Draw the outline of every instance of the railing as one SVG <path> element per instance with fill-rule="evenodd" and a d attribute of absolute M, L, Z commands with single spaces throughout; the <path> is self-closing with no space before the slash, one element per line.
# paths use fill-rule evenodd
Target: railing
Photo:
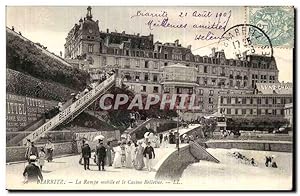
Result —
<path fill-rule="evenodd" d="M 46 133 L 66 121 L 69 122 L 72 120 L 91 104 L 102 94 L 109 88 L 114 85 L 116 79 L 116 75 L 113 75 L 107 79 L 88 92 L 88 93 L 84 95 L 79 99 L 66 108 L 47 122 L 41 126 L 29 135 L 25 137 L 22 141 L 23 144 L 26 144 L 28 139 L 31 141 L 36 141 Z"/>

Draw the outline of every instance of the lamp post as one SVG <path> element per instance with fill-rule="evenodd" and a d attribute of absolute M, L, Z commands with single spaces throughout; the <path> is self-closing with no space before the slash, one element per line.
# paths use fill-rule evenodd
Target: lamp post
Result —
<path fill-rule="evenodd" d="M 180 109 L 177 108 L 176 110 L 177 112 L 177 130 L 175 138 L 176 140 L 176 147 L 178 151 L 179 154 L 179 139 L 180 141 L 179 132 L 179 113 Z"/>

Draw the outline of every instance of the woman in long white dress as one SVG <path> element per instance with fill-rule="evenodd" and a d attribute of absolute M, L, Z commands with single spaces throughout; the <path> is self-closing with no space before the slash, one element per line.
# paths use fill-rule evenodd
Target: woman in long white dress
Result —
<path fill-rule="evenodd" d="M 125 164 L 126 168 L 131 168 L 133 167 L 132 160 L 132 151 L 131 142 L 128 142 L 125 148 L 126 156 L 126 162 Z"/>
<path fill-rule="evenodd" d="M 115 168 L 120 168 L 122 167 L 121 158 L 121 153 L 122 153 L 120 145 L 122 144 L 119 142 L 117 148 L 116 146 L 114 150 L 115 154 L 113 162 L 113 165 L 111 165 Z"/>

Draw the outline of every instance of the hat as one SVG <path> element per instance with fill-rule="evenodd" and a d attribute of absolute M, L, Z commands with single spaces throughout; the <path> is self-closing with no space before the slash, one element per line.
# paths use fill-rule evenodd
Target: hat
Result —
<path fill-rule="evenodd" d="M 34 155 L 32 155 L 28 158 L 32 161 L 34 161 L 38 158 Z"/>

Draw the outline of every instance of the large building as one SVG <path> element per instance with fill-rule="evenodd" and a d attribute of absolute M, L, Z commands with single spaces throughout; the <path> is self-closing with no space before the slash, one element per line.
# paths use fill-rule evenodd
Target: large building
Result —
<path fill-rule="evenodd" d="M 292 83 L 257 83 L 253 94 L 223 94 L 219 95 L 218 106 L 218 113 L 223 114 L 227 117 L 259 118 L 267 117 L 270 118 L 283 119 L 285 118 L 289 120 L 290 124 L 292 123 L 292 119 L 293 87 Z"/>
<path fill-rule="evenodd" d="M 65 59 L 73 65 L 81 69 L 87 69 L 93 78 L 97 78 L 98 71 L 108 68 L 118 68 L 120 73 L 124 78 L 124 83 L 137 93 L 196 93 L 201 107 L 200 113 L 213 113 L 217 111 L 218 99 L 218 94 L 238 94 L 253 93 L 254 88 L 256 83 L 278 83 L 278 71 L 275 59 L 271 57 L 252 55 L 248 55 L 238 59 L 227 59 L 224 51 L 216 51 L 213 47 L 211 55 L 207 56 L 194 55 L 191 50 L 191 46 L 183 47 L 177 39 L 172 43 L 162 43 L 158 41 L 154 42 L 154 37 L 152 34 L 146 35 L 132 34 L 128 34 L 124 31 L 120 33 L 116 32 L 110 32 L 109 29 L 102 31 L 100 27 L 101 22 L 93 20 L 92 12 L 92 8 L 88 6 L 86 16 L 82 19 L 71 29 L 66 38 L 65 49 Z"/>

